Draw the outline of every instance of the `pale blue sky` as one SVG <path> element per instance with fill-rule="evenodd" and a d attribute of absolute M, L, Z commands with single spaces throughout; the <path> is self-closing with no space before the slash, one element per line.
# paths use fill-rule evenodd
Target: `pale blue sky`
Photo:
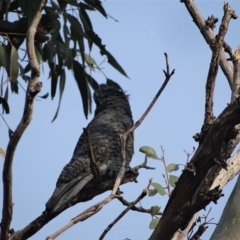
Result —
<path fill-rule="evenodd" d="M 195 133 L 199 132 L 202 125 L 204 113 L 205 84 L 211 55 L 211 51 L 192 20 L 184 5 L 177 1 L 155 1 L 103 1 L 103 5 L 108 14 L 120 21 L 107 20 L 97 12 L 89 13 L 96 33 L 101 37 L 106 47 L 115 57 L 129 76 L 130 80 L 124 77 L 106 63 L 102 65 L 108 78 L 115 80 L 129 93 L 134 119 L 138 120 L 163 82 L 164 78 L 162 71 L 165 67 L 165 61 L 163 53 L 167 51 L 171 69 L 175 68 L 176 72 L 158 101 L 143 123 L 135 132 L 135 153 L 130 166 L 140 165 L 144 158 L 143 154 L 138 151 L 141 146 L 150 144 L 161 156 L 160 145 L 165 149 L 165 156 L 168 163 L 186 163 L 186 155 L 183 150 L 192 151 L 192 147 L 197 145 L 192 137 Z M 14 213 L 11 227 L 18 230 L 40 215 L 45 208 L 45 204 L 54 190 L 56 181 L 63 167 L 70 159 L 83 127 L 92 119 L 92 114 L 87 121 L 83 113 L 82 104 L 76 83 L 71 72 L 67 72 L 66 88 L 63 97 L 59 115 L 55 122 L 51 123 L 58 104 L 58 93 L 54 101 L 50 99 L 35 102 L 35 107 L 32 122 L 23 136 L 16 151 L 13 168 L 13 189 Z M 115 200 L 102 209 L 98 214 L 83 222 L 78 224 L 56 239 L 60 240 L 71 239 L 93 240 L 98 239 L 102 232 L 108 225 L 125 207 Z M 106 236 L 105 240 L 121 240 L 127 238 L 134 240 L 147 240 L 152 231 L 148 226 L 151 219 L 149 214 L 130 212 L 120 220 Z M 142 169 L 137 183 L 130 183 L 121 187 L 125 198 L 129 201 L 136 199 L 151 178 L 156 182 L 165 183 L 161 175 L 164 171 L 162 163 L 149 159 L 149 166 L 157 167 L 155 171 Z M 44 239 L 64 225 L 72 218 L 87 208 L 108 196 L 110 191 L 86 203 L 81 203 L 67 210 L 48 224 L 32 237 L 33 240 Z M 228 84 L 221 71 L 218 73 L 214 102 L 214 112 L 217 117 L 230 100 L 230 92 Z M 11 114 L 4 116 L 10 126 L 14 131 L 20 120 L 24 103 L 24 93 L 21 88 L 18 95 L 10 95 L 9 99 Z M 223 1 L 195 1 L 204 18 L 213 14 L 221 20 L 223 12 Z M 234 50 L 240 43 L 240 20 L 232 20 L 226 40 Z M 216 218 L 213 222 L 217 222 L 221 211 L 229 195 L 234 182 L 233 180 L 224 190 L 225 197 L 221 198 L 217 205 L 213 205 L 209 218 Z M 146 197 L 141 203 L 144 208 L 148 208 L 154 205 L 158 205 L 164 208 L 168 198 L 157 195 L 153 198 Z M 6 149 L 8 139 L 7 128 L 1 120 L 0 131 L 0 147 Z M 50 82 L 45 65 L 45 74 L 40 75 L 43 86 L 42 95 L 50 90 Z M 98 48 L 94 47 L 92 55 L 99 64 L 102 60 Z M 240 1 L 229 1 L 230 5 L 239 15 Z M 215 225 L 211 225 L 201 239 L 208 240 L 210 237 Z M 106 82 L 104 77 L 100 72 L 92 73 L 94 78 L 101 82 Z M 181 170 L 175 174 L 180 175 Z M 19 79 L 25 87 L 24 82 Z"/>

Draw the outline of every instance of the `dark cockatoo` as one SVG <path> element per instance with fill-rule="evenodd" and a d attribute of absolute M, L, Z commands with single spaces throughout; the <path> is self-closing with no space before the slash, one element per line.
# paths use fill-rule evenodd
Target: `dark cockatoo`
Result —
<path fill-rule="evenodd" d="M 133 123 L 132 114 L 129 102 L 128 97 L 124 92 L 115 88 L 102 84 L 94 93 L 94 100 L 96 104 L 96 108 L 93 120 L 88 124 L 87 129 L 90 136 L 95 159 L 98 166 L 98 172 L 102 181 L 106 181 L 110 179 L 116 179 L 118 173 L 121 167 L 121 149 L 120 134 L 122 134 L 132 127 Z M 87 135 L 84 131 L 80 137 L 75 148 L 72 158 L 68 164 L 63 169 L 56 183 L 56 188 L 51 197 L 46 204 L 46 210 L 56 212 L 61 211 L 65 206 L 69 204 L 74 197 L 86 186 L 96 181 L 95 176 L 91 169 L 93 169 L 90 162 L 89 146 L 88 143 Z M 126 144 L 126 159 L 128 164 L 130 163 L 133 153 L 133 134 L 129 134 Z"/>

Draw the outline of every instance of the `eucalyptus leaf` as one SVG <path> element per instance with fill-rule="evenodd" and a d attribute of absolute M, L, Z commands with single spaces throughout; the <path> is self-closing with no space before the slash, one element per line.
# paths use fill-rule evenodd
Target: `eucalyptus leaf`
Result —
<path fill-rule="evenodd" d="M 156 213 L 157 215 L 160 210 L 160 207 L 158 206 L 153 206 L 150 208 L 151 214 L 152 216 L 156 215 Z"/>
<path fill-rule="evenodd" d="M 158 191 L 157 189 L 150 189 L 148 192 L 148 196 L 150 197 L 155 195 L 159 192 Z"/>
<path fill-rule="evenodd" d="M 176 183 L 178 180 L 180 178 L 174 175 L 169 175 L 170 186 L 171 185 L 174 189 L 176 185 Z"/>
<path fill-rule="evenodd" d="M 151 183 L 151 184 L 158 192 L 161 196 L 162 196 L 166 195 L 166 191 L 164 189 L 159 183 L 153 183 L 155 182 Z"/>
<path fill-rule="evenodd" d="M 179 164 L 169 164 L 166 169 L 167 172 L 170 172 L 179 170 Z"/>
<path fill-rule="evenodd" d="M 15 82 L 17 79 L 19 71 L 19 66 L 18 61 L 19 55 L 18 57 L 18 52 L 14 46 L 12 45 L 11 49 L 10 66 L 10 80 L 11 82 Z"/>
<path fill-rule="evenodd" d="M 60 76 L 59 92 L 60 96 L 59 97 L 59 101 L 57 110 L 52 121 L 52 122 L 57 118 L 61 103 L 63 92 L 65 87 L 66 77 L 65 71 L 66 70 L 62 69 L 62 72 Z"/>
<path fill-rule="evenodd" d="M 158 224 L 158 223 L 160 219 L 158 218 L 153 218 L 149 225 L 150 230 L 151 229 L 155 229 Z"/>
<path fill-rule="evenodd" d="M 156 160 L 160 160 L 159 159 L 155 151 L 152 147 L 148 146 L 144 146 L 140 147 L 139 151 L 146 154 L 147 156 L 148 157 Z"/>
<path fill-rule="evenodd" d="M 0 97 L 0 104 L 2 104 L 4 111 L 8 114 L 10 112 L 8 103 L 7 102 L 4 98 Z"/>

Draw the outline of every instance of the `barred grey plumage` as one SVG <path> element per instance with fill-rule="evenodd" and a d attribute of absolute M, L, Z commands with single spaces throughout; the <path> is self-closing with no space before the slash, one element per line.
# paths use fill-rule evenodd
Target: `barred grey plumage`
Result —
<path fill-rule="evenodd" d="M 96 105 L 95 115 L 92 121 L 88 124 L 87 128 L 90 134 L 93 149 L 95 158 L 98 165 L 101 181 L 105 181 L 116 178 L 117 174 L 121 167 L 121 144 L 119 136 L 130 128 L 133 124 L 132 115 L 128 97 L 124 92 L 112 87 L 102 84 L 94 93 L 94 98 Z M 91 184 L 94 179 L 94 175 L 91 171 L 88 142 L 86 134 L 83 132 L 79 139 L 74 151 L 73 156 L 69 163 L 64 167 L 57 181 L 56 188 L 51 197 L 46 204 L 47 211 L 52 211 L 57 212 L 62 210 L 85 186 Z M 128 164 L 130 163 L 133 153 L 133 133 L 127 138 L 126 156 Z"/>

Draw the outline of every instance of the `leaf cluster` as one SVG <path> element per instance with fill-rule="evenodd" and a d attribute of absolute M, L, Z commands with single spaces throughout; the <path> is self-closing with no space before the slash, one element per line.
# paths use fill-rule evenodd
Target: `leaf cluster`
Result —
<path fill-rule="evenodd" d="M 165 181 L 165 183 L 166 187 L 161 184 L 156 182 L 152 182 L 151 185 L 153 188 L 148 191 L 148 195 L 149 197 L 154 196 L 158 193 L 161 196 L 168 195 L 170 198 L 171 192 L 170 188 L 171 189 L 175 188 L 178 178 L 177 176 L 169 174 L 171 172 L 179 170 L 179 164 L 172 163 L 168 165 L 166 165 L 166 163 L 164 155 L 164 151 L 162 148 L 163 155 L 162 157 L 158 157 L 155 150 L 152 147 L 148 146 L 143 146 L 141 147 L 140 147 L 139 151 L 143 153 L 149 158 L 151 158 L 155 160 L 159 160 L 163 162 L 165 170 L 165 174 L 162 174 L 163 177 Z M 157 215 L 160 211 L 160 207 L 158 206 L 153 206 L 150 208 L 151 212 L 152 219 L 149 225 L 150 230 L 151 229 L 155 229 L 160 219 Z"/>
<path fill-rule="evenodd" d="M 101 55 L 104 55 L 110 65 L 127 77 L 127 75 L 124 70 L 102 42 L 102 40 L 95 32 L 90 18 L 89 13 L 97 10 L 103 17 L 108 18 L 107 14 L 99 0 L 93 1 L 86 0 L 82 1 L 72 0 L 58 0 L 57 2 L 50 0 L 45 5 L 42 11 L 42 17 L 38 26 L 35 38 L 35 53 L 39 63 L 46 63 L 49 70 L 49 78 L 51 82 L 50 96 L 53 100 L 59 87 L 59 103 L 53 121 L 55 120 L 58 114 L 65 87 L 66 79 L 66 70 L 72 70 L 82 101 L 84 113 L 86 118 L 91 111 L 92 100 L 91 95 L 91 89 L 98 89 L 98 83 L 91 75 L 91 71 L 97 69 L 101 70 L 96 62 L 91 55 L 91 51 L 94 44 L 99 50 Z M 20 83 L 19 76 L 27 83 L 30 79 L 30 65 L 28 60 L 24 43 L 29 26 L 36 12 L 36 9 L 39 4 L 39 0 L 34 1 L 28 0 L 17 0 L 15 1 L 3 1 L 3 6 L 0 12 L 0 67 L 3 67 L 7 75 L 7 80 L 4 79 L 4 70 L 2 75 L 1 82 L 0 103 L 6 113 L 9 113 L 8 98 L 9 91 L 8 87 L 9 83 L 13 93 L 18 93 Z M 106 77 L 106 83 L 114 86 L 120 88 L 114 81 Z M 8 20 L 9 14 L 13 15 L 17 20 L 12 22 Z M 41 98 L 46 98 L 50 95 L 46 92 Z"/>

